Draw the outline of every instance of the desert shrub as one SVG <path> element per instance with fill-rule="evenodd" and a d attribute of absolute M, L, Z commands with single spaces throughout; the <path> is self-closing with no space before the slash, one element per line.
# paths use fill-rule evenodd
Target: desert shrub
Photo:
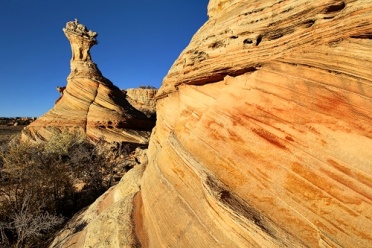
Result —
<path fill-rule="evenodd" d="M 44 205 L 40 204 L 36 206 L 32 206 L 31 201 L 30 195 L 26 195 L 23 199 L 20 210 L 18 211 L 8 212 L 8 221 L 0 223 L 0 231 L 1 235 L 0 238 L 3 244 L 10 246 L 12 244 L 5 233 L 5 229 L 16 234 L 16 238 L 13 242 L 14 247 L 35 247 L 36 245 L 40 245 L 42 237 L 49 236 L 46 234 L 50 233 L 64 221 L 64 217 L 51 214 L 43 209 Z"/>
<path fill-rule="evenodd" d="M 139 88 L 142 89 L 158 89 L 156 87 L 149 85 L 145 86 L 147 85 L 140 85 Z"/>
<path fill-rule="evenodd" d="M 107 158 L 107 150 L 104 145 L 98 146 L 88 141 L 82 133 L 77 130 L 66 130 L 55 131 L 49 141 L 44 143 L 14 142 L 3 148 L 0 153 L 0 241 L 10 246 L 21 247 L 43 247 L 48 237 L 52 234 L 63 218 L 68 219 L 75 213 L 92 202 L 111 185 L 106 179 L 112 171 L 112 163 Z M 82 189 L 77 189 L 76 184 L 85 185 Z"/>
<path fill-rule="evenodd" d="M 44 143 L 45 150 L 46 152 L 55 153 L 62 155 L 67 155 L 70 148 L 77 144 L 86 142 L 86 136 L 84 132 L 80 129 L 74 129 L 70 130 L 67 128 L 63 128 L 60 130 L 56 129 L 52 129 L 51 132 L 52 133 L 51 138 L 47 141 L 49 142 Z"/>
<path fill-rule="evenodd" d="M 6 192 L 2 192 L 6 197 L 13 208 L 19 210 L 24 197 L 28 194 L 31 199 L 30 202 L 37 202 L 36 199 L 42 196 L 47 208 L 54 212 L 55 205 L 72 190 L 71 169 L 70 165 L 66 163 L 60 153 L 53 153 L 46 150 L 46 146 L 42 144 L 34 144 L 26 142 L 12 143 L 2 155 L 3 163 L 3 169 L 2 167 L 4 187 L 8 189 Z"/>
<path fill-rule="evenodd" d="M 84 184 L 83 193 L 81 197 L 85 197 L 86 201 L 89 201 L 89 198 L 94 198 L 104 192 L 108 188 L 105 182 L 104 177 L 108 172 L 109 162 L 106 157 L 104 152 L 99 152 L 96 145 L 86 142 L 82 142 L 70 147 L 69 152 L 69 163 L 72 168 L 73 166 L 73 173 L 74 177 L 80 180 Z"/>
<path fill-rule="evenodd" d="M 71 180 L 69 179 L 70 169 L 68 165 L 62 161 L 60 156 L 54 153 L 46 152 L 45 147 L 40 144 L 33 144 L 25 142 L 13 142 L 1 155 L 3 162 L 0 193 L 0 221 L 7 224 L 1 227 L 7 235 L 2 235 L 4 243 L 8 240 L 17 247 L 22 247 L 33 246 L 45 240 L 50 232 L 56 226 L 60 223 L 61 218 L 60 204 L 72 194 L 74 190 Z"/>

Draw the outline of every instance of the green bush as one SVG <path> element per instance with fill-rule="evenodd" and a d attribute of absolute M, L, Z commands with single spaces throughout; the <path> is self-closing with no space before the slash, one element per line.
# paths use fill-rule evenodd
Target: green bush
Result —
<path fill-rule="evenodd" d="M 86 136 L 84 132 L 80 129 L 74 129 L 70 130 L 67 128 L 63 128 L 62 130 L 54 129 L 51 130 L 52 135 L 48 142 L 44 143 L 44 147 L 46 152 L 52 153 L 56 153 L 62 155 L 67 155 L 70 148 L 78 144 L 80 144 L 86 142 Z"/>

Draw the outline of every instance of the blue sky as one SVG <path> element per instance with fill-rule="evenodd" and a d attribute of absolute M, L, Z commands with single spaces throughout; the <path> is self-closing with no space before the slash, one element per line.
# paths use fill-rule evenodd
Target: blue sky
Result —
<path fill-rule="evenodd" d="M 151 85 L 159 88 L 162 80 L 175 60 L 187 45 L 194 34 L 207 21 L 207 8 L 208 0 L 110 0 L 93 0 L 89 1 L 81 0 L 72 1 L 52 0 L 1 0 L 0 8 L 0 117 L 8 117 L 25 116 L 36 117 L 40 116 L 52 108 L 59 94 L 54 87 L 66 85 L 66 79 L 70 71 L 70 64 L 71 52 L 69 43 L 62 30 L 66 23 L 76 18 L 89 29 L 97 32 L 99 44 L 91 49 L 92 58 L 106 78 L 110 80 L 121 89 L 137 87 L 141 85 Z"/>

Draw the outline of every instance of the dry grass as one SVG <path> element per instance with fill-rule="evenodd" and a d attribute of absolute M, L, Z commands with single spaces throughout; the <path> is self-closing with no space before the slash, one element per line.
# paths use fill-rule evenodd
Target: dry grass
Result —
<path fill-rule="evenodd" d="M 9 142 L 12 138 L 20 133 L 25 126 L 23 125 L 16 126 L 12 126 L 0 125 L 0 146 Z"/>

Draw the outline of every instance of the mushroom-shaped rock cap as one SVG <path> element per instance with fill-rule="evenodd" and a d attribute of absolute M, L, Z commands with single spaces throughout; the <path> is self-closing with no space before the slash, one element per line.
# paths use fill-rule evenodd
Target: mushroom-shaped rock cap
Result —
<path fill-rule="evenodd" d="M 80 36 L 87 37 L 85 38 L 95 39 L 98 35 L 97 33 L 91 30 L 88 30 L 84 24 L 79 23 L 77 19 L 76 19 L 73 21 L 67 22 L 65 28 L 63 28 L 64 33 L 68 32 Z"/>
<path fill-rule="evenodd" d="M 67 22 L 65 28 L 63 28 L 63 31 L 70 42 L 71 43 L 72 53 L 71 67 L 74 69 L 73 62 L 78 61 L 91 61 L 91 57 L 89 51 L 92 46 L 98 43 L 96 39 L 98 35 L 96 32 L 87 29 L 83 24 L 79 23 L 77 19 L 73 21 Z"/>

